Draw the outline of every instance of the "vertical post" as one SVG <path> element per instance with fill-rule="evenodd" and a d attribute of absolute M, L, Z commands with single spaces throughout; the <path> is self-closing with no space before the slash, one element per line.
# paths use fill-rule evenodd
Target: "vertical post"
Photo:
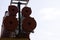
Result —
<path fill-rule="evenodd" d="M 20 12 L 20 7 L 21 3 L 19 1 L 18 4 L 18 10 L 19 8 L 18 13 L 19 24 L 18 28 L 19 26 L 19 32 L 17 36 L 19 37 L 20 36 L 21 28 L 21 23 Z"/>

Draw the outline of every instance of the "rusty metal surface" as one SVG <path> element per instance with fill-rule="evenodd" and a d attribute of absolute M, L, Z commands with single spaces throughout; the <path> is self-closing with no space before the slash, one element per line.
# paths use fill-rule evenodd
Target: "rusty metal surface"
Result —
<path fill-rule="evenodd" d="M 22 29 L 26 32 L 32 32 L 36 27 L 36 23 L 35 19 L 30 17 L 25 17 L 27 18 L 23 19 L 22 24 Z"/>
<path fill-rule="evenodd" d="M 22 16 L 26 17 L 30 16 L 30 15 L 32 12 L 31 8 L 29 7 L 24 7 L 22 10 Z"/>
<path fill-rule="evenodd" d="M 12 5 L 11 4 L 8 8 L 9 14 L 10 15 L 16 16 L 17 12 L 18 12 L 18 8 L 16 6 Z"/>
<path fill-rule="evenodd" d="M 18 22 L 16 18 L 11 16 L 7 16 L 3 21 L 4 27 L 7 31 L 13 31 L 17 28 L 18 24 Z"/>

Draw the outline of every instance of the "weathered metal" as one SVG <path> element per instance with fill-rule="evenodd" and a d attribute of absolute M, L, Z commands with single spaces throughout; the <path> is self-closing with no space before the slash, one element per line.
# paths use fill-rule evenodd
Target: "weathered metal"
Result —
<path fill-rule="evenodd" d="M 23 19 L 22 24 L 22 29 L 26 32 L 32 32 L 36 27 L 36 23 L 35 19 L 30 17 L 25 17 L 27 18 Z"/>
<path fill-rule="evenodd" d="M 18 23 L 18 22 L 16 18 L 12 16 L 9 16 L 5 17 L 5 19 L 3 21 L 4 28 L 8 31 L 13 32 L 11 31 L 15 31 L 16 27 L 17 29 Z"/>
<path fill-rule="evenodd" d="M 27 17 L 29 17 L 32 12 L 31 8 L 29 7 L 24 7 L 22 10 L 22 16 Z"/>

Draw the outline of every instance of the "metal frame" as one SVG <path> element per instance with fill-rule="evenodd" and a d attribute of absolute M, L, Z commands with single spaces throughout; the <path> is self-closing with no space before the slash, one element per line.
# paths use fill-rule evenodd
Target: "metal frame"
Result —
<path fill-rule="evenodd" d="M 19 31 L 18 35 L 15 36 L 18 37 L 19 37 L 21 33 L 21 19 L 20 16 L 21 18 L 20 12 L 21 14 L 20 9 L 21 6 L 19 5 L 27 5 L 28 4 L 28 0 L 27 3 L 22 3 L 20 2 L 21 0 L 17 2 L 13 2 L 13 0 L 11 0 L 10 6 L 12 4 L 17 4 L 18 6 L 18 10 L 19 8 L 18 13 L 19 24 L 18 28 L 19 26 Z"/>
<path fill-rule="evenodd" d="M 13 2 L 13 0 L 11 0 L 10 4 L 18 4 L 18 2 L 19 2 L 23 5 L 27 5 L 29 1 L 27 0 L 26 3 L 21 3 L 20 0 L 19 1 L 17 2 Z M 17 1 L 18 0 L 16 0 L 16 1 Z M 24 0 L 21 0 L 22 1 Z"/>

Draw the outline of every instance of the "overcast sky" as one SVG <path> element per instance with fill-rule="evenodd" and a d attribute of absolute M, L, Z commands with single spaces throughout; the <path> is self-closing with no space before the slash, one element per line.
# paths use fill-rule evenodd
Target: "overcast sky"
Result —
<path fill-rule="evenodd" d="M 37 26 L 35 30 L 34 29 L 34 33 L 30 33 L 32 34 L 30 36 L 31 40 L 60 40 L 60 0 L 30 0 L 28 4 L 28 6 L 30 6 L 33 12 L 32 11 L 31 17 L 34 17 L 37 23 Z M 4 13 L 8 8 L 10 1 L 11 0 L 0 0 L 0 25 L 2 25 L 2 21 L 3 19 Z M 1 28 L 1 27 L 0 26 L 0 28 Z"/>

